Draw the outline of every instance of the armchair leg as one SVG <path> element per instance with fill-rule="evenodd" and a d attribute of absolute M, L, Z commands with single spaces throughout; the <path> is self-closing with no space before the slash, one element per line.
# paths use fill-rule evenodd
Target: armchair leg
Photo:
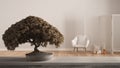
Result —
<path fill-rule="evenodd" d="M 85 54 L 86 52 L 86 47 L 85 49 Z"/>
<path fill-rule="evenodd" d="M 74 47 L 74 51 L 73 49 L 74 52 L 78 52 L 78 47 Z"/>
<path fill-rule="evenodd" d="M 75 46 L 73 51 L 75 52 L 75 48 L 76 50 Z"/>
<path fill-rule="evenodd" d="M 77 53 L 78 51 L 78 46 L 77 48 Z"/>

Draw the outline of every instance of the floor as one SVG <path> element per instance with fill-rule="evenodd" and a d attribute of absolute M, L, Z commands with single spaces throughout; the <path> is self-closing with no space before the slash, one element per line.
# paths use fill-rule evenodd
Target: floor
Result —
<path fill-rule="evenodd" d="M 69 51 L 45 51 L 47 52 L 51 52 L 55 55 L 53 56 L 120 56 L 120 52 L 119 52 L 112 54 L 106 53 L 108 54 L 94 54 L 91 52 L 86 52 L 86 53 L 81 51 L 77 52 Z M 12 56 L 17 57 L 17 56 L 20 57 L 22 56 L 25 57 L 25 54 L 30 52 L 32 51 L 0 51 L 0 57 L 5 57 L 3 56 L 10 57 L 14 57 Z"/>

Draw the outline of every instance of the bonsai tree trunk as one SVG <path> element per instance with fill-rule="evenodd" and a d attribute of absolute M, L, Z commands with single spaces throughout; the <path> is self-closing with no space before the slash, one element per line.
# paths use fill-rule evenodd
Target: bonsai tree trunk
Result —
<path fill-rule="evenodd" d="M 45 52 L 39 51 L 38 47 L 41 45 L 39 45 L 33 44 L 35 45 L 34 50 L 32 53 L 36 54 L 34 53 L 43 53 Z"/>
<path fill-rule="evenodd" d="M 35 45 L 34 43 L 35 48 L 34 46 L 34 51 L 30 52 L 32 53 L 25 54 L 28 55 L 33 55 L 41 53 L 38 48 L 39 46 L 40 45 Z"/>
<path fill-rule="evenodd" d="M 40 46 L 35 45 L 34 50 L 34 52 L 39 52 L 38 47 Z"/>

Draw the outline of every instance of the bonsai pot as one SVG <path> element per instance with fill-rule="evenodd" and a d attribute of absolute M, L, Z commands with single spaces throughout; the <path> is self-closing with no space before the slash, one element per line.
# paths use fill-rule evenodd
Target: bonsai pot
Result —
<path fill-rule="evenodd" d="M 32 52 L 27 54 L 26 55 L 26 60 L 29 61 L 44 61 L 52 59 L 53 55 L 53 53 L 41 52 Z"/>

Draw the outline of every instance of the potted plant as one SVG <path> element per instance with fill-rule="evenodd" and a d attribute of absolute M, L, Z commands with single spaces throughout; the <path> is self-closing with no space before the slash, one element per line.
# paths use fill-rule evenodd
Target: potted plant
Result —
<path fill-rule="evenodd" d="M 24 44 L 24 43 L 28 42 L 32 45 L 30 46 L 34 46 L 34 51 L 30 53 L 26 54 L 27 61 L 28 60 L 32 60 L 32 61 L 36 60 L 34 61 L 39 60 L 47 60 L 51 58 L 52 54 L 53 53 L 48 53 L 40 51 L 39 51 L 38 47 L 46 47 L 48 45 L 56 45 L 54 46 L 59 47 L 62 42 L 64 41 L 64 37 L 63 36 L 58 30 L 56 27 L 54 27 L 47 22 L 41 18 L 33 16 L 29 16 L 16 23 L 11 25 L 12 26 L 8 28 L 3 35 L 2 38 L 8 50 L 15 50 L 16 47 L 19 47 L 20 44 Z"/>

